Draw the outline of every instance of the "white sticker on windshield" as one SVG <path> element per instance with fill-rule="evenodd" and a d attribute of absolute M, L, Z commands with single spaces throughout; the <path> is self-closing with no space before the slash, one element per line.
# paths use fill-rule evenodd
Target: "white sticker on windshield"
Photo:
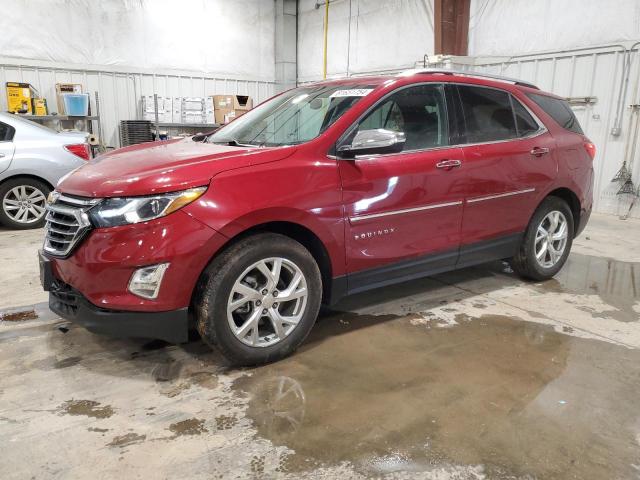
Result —
<path fill-rule="evenodd" d="M 329 98 L 342 97 L 364 97 L 374 90 L 372 89 L 348 89 L 344 90 L 338 90 L 331 94 Z"/>

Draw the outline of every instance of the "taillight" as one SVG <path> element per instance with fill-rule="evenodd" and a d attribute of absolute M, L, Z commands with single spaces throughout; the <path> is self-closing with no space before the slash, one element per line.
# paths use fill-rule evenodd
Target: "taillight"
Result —
<path fill-rule="evenodd" d="M 89 144 L 79 144 L 65 145 L 64 148 L 71 153 L 85 160 L 90 160 L 90 153 Z"/>
<path fill-rule="evenodd" d="M 593 160 L 596 154 L 596 149 L 595 145 L 591 142 L 588 142 L 588 141 L 584 143 L 584 147 L 587 152 L 591 158 Z"/>

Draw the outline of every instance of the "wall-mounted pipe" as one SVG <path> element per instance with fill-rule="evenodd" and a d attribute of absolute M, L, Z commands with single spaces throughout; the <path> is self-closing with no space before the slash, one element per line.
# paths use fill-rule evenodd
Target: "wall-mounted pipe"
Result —
<path fill-rule="evenodd" d="M 323 79 L 326 79 L 327 75 L 327 54 L 328 42 L 329 10 L 330 0 L 325 0 L 324 30 L 323 35 L 324 35 L 323 42 Z"/>
<path fill-rule="evenodd" d="M 326 79 L 327 75 L 327 56 L 328 46 L 329 6 L 332 0 L 325 0 L 321 2 L 317 0 L 314 7 L 317 11 L 323 4 L 325 8 L 323 27 L 323 79 Z"/>

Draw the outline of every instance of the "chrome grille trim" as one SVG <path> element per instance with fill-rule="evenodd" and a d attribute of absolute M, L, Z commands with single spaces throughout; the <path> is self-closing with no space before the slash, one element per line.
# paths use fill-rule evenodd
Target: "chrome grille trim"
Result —
<path fill-rule="evenodd" d="M 74 197 L 59 194 L 52 197 L 54 202 L 47 204 L 47 209 L 45 229 L 45 237 L 43 249 L 47 254 L 58 257 L 65 257 L 69 255 L 77 244 L 82 240 L 91 227 L 87 212 L 92 206 L 98 204 L 102 199 Z"/>
<path fill-rule="evenodd" d="M 58 198 L 58 202 L 64 203 L 77 206 L 92 206 L 100 202 L 102 200 L 99 198 L 88 198 L 72 197 L 64 194 L 60 194 Z"/>

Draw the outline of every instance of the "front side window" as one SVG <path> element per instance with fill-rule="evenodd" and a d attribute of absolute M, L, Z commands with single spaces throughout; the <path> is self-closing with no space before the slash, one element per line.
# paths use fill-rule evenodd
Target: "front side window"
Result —
<path fill-rule="evenodd" d="M 270 100 L 245 114 L 209 137 L 207 141 L 211 143 L 223 143 L 233 145 L 268 146 L 279 146 L 300 144 L 313 139 L 321 134 L 363 97 L 369 94 L 376 87 L 369 85 L 325 85 L 296 88 Z"/>
<path fill-rule="evenodd" d="M 0 122 L 0 142 L 5 142 L 12 141 L 14 136 L 15 130 L 13 127 L 7 124 Z"/>
<path fill-rule="evenodd" d="M 403 151 L 420 150 L 445 146 L 449 144 L 447 114 L 444 92 L 442 85 L 426 84 L 401 89 L 387 97 L 374 107 L 359 123 L 356 129 L 349 135 L 352 139 L 357 132 L 368 130 L 384 129 L 404 133 L 406 140 L 403 147 Z"/>
<path fill-rule="evenodd" d="M 458 90 L 463 108 L 466 127 L 466 143 L 479 143 L 517 138 L 517 132 L 509 94 L 504 91 L 488 88 L 465 86 L 459 85 Z"/>
<path fill-rule="evenodd" d="M 538 94 L 528 93 L 527 96 L 532 100 L 550 116 L 562 127 L 575 133 L 583 134 L 583 130 L 580 126 L 578 121 L 566 100 L 556 98 Z"/>

